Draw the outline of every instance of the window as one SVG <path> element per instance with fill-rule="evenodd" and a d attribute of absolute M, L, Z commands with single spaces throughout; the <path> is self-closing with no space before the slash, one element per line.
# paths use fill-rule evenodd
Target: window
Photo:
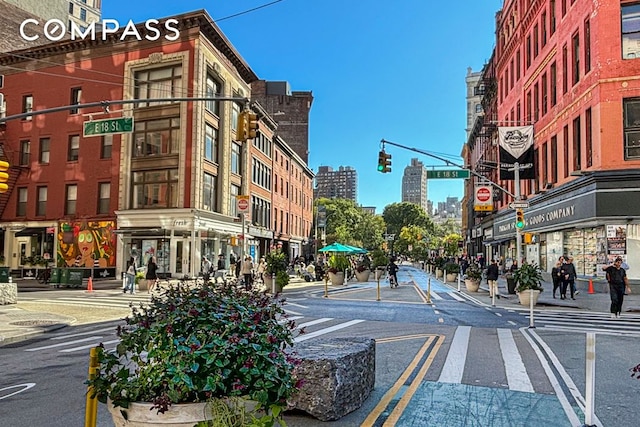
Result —
<path fill-rule="evenodd" d="M 556 28 L 556 0 L 550 0 L 549 7 L 549 15 L 550 19 L 549 23 L 550 27 L 550 35 L 554 35 Z"/>
<path fill-rule="evenodd" d="M 557 180 L 557 175 L 558 165 L 557 158 L 558 160 L 557 152 L 558 154 L 557 147 L 557 135 L 551 136 L 551 150 L 550 154 L 551 158 L 551 182 L 556 184 Z"/>
<path fill-rule="evenodd" d="M 528 91 L 526 95 L 526 110 L 527 108 L 526 115 L 526 121 L 531 123 L 532 119 L 532 100 L 531 91 Z"/>
<path fill-rule="evenodd" d="M 592 111 L 589 107 L 585 112 L 585 142 L 586 160 L 586 164 L 587 168 L 593 166 L 593 152 L 592 129 Z"/>
<path fill-rule="evenodd" d="M 526 40 L 526 48 L 525 55 L 526 67 L 528 68 L 531 64 L 531 58 L 531 35 L 527 35 Z"/>
<path fill-rule="evenodd" d="M 80 104 L 82 93 L 82 88 L 76 87 L 78 88 L 72 88 L 71 91 L 70 101 L 70 105 L 76 105 Z M 70 110 L 70 114 L 78 114 L 79 109 L 78 108 L 75 108 Z"/>
<path fill-rule="evenodd" d="M 180 118 L 167 118 L 161 119 L 135 122 L 133 138 L 135 142 L 133 153 L 133 157 L 144 157 L 148 156 L 173 154 L 178 152 L 180 136 Z"/>
<path fill-rule="evenodd" d="M 109 182 L 104 183 L 98 183 L 98 197 L 97 214 L 110 214 L 110 198 L 111 186 Z"/>
<path fill-rule="evenodd" d="M 231 127 L 232 131 L 236 131 L 237 133 L 237 127 L 239 114 L 241 110 L 241 108 L 239 104 L 234 103 L 233 105 L 232 103 L 232 108 Z"/>
<path fill-rule="evenodd" d="M 21 141 L 20 146 L 20 154 L 19 165 L 22 166 L 30 166 L 30 141 Z"/>
<path fill-rule="evenodd" d="M 547 74 L 543 73 L 541 77 L 541 96 L 542 106 L 541 104 L 542 116 L 543 116 L 547 113 L 548 109 L 548 95 Z"/>
<path fill-rule="evenodd" d="M 25 95 L 24 97 L 23 95 L 22 108 L 22 113 L 29 113 L 33 111 L 33 96 L 31 95 Z M 28 116 L 30 117 L 23 118 L 23 120 L 31 120 L 33 116 Z"/>
<path fill-rule="evenodd" d="M 50 161 L 50 138 L 42 138 L 40 139 L 39 150 L 39 163 L 42 164 L 48 164 Z"/>
<path fill-rule="evenodd" d="M 100 158 L 103 159 L 111 159 L 112 155 L 112 151 L 113 135 L 109 134 L 110 135 L 103 135 L 101 139 L 101 147 Z"/>
<path fill-rule="evenodd" d="M 234 218 L 238 216 L 237 209 L 237 196 L 241 194 L 240 192 L 241 190 L 239 186 L 232 184 L 230 188 L 230 213 Z"/>
<path fill-rule="evenodd" d="M 69 135 L 67 161 L 77 161 L 79 158 L 79 153 L 80 139 L 79 135 Z"/>
<path fill-rule="evenodd" d="M 509 71 L 509 85 L 510 89 L 512 89 L 514 85 L 515 81 L 514 59 L 512 59 L 510 64 Z"/>
<path fill-rule="evenodd" d="M 38 186 L 37 189 L 37 199 L 36 212 L 36 216 L 45 216 L 46 214 L 47 197 L 48 193 L 46 186 Z"/>
<path fill-rule="evenodd" d="M 580 78 L 580 57 L 579 34 L 577 31 L 572 37 L 572 45 L 573 67 L 573 77 L 572 81 L 573 85 L 579 82 Z"/>
<path fill-rule="evenodd" d="M 621 6 L 622 22 L 622 59 L 632 59 L 640 57 L 640 3 Z"/>
<path fill-rule="evenodd" d="M 205 155 L 205 159 L 215 163 L 217 162 L 217 143 L 218 131 L 213 126 L 206 122 L 205 127 L 205 139 L 204 143 Z"/>
<path fill-rule="evenodd" d="M 640 98 L 623 99 L 624 129 L 624 155 L 626 159 L 640 158 Z"/>
<path fill-rule="evenodd" d="M 539 85 L 537 82 L 534 84 L 533 95 L 534 99 L 533 100 L 533 116 L 534 121 L 538 121 L 539 117 Z"/>
<path fill-rule="evenodd" d="M 82 21 L 86 21 L 87 17 L 87 13 L 86 9 L 82 8 L 80 8 L 80 18 Z"/>
<path fill-rule="evenodd" d="M 541 23 L 540 21 L 541 27 L 540 25 L 541 31 L 541 46 L 543 47 L 546 45 L 547 41 L 547 15 L 546 11 L 543 11 L 541 15 Z"/>
<path fill-rule="evenodd" d="M 232 142 L 231 147 L 231 172 L 235 174 L 241 175 L 241 145 Z"/>
<path fill-rule="evenodd" d="M 135 99 L 158 99 L 178 97 L 183 96 L 182 83 L 182 69 L 181 65 L 147 70 L 135 72 L 134 76 L 136 84 L 134 94 Z M 168 104 L 175 101 L 167 100 L 168 101 L 148 102 L 143 102 L 136 104 L 136 108 L 154 105 Z"/>
<path fill-rule="evenodd" d="M 564 175 L 563 175 L 565 178 L 569 176 L 569 136 L 568 125 L 565 125 L 563 129 L 563 141 L 564 163 Z"/>
<path fill-rule="evenodd" d="M 563 17 L 566 15 L 567 11 L 567 0 L 561 0 L 561 16 Z"/>
<path fill-rule="evenodd" d="M 541 155 L 541 159 L 540 164 L 542 171 L 542 182 L 543 186 L 547 184 L 548 182 L 548 147 L 547 142 L 544 142 L 542 146 Z"/>
<path fill-rule="evenodd" d="M 65 194 L 65 215 L 76 215 L 77 199 L 77 184 L 70 184 L 66 185 Z"/>
<path fill-rule="evenodd" d="M 516 53 L 516 81 L 519 81 L 521 76 L 521 54 L 519 48 Z"/>
<path fill-rule="evenodd" d="M 552 107 L 556 105 L 557 101 L 557 90 L 556 86 L 557 82 L 557 73 L 556 64 L 557 63 L 553 62 L 550 67 L 550 104 Z"/>
<path fill-rule="evenodd" d="M 27 210 L 28 192 L 28 188 L 18 188 L 18 195 L 16 212 L 16 216 L 21 217 L 26 216 Z"/>
<path fill-rule="evenodd" d="M 207 75 L 206 83 L 205 96 L 208 97 L 212 97 L 221 96 L 221 84 L 210 74 Z M 205 107 L 208 111 L 217 116 L 219 116 L 219 106 L 220 102 L 218 101 L 209 100 L 205 102 Z"/>
<path fill-rule="evenodd" d="M 161 208 L 178 207 L 178 169 L 167 169 L 165 170 L 141 171 L 133 173 L 133 196 L 132 209 L 149 208 Z"/>
<path fill-rule="evenodd" d="M 580 115 L 573 120 L 573 170 L 576 171 L 581 170 L 581 157 L 582 153 L 581 140 L 581 124 Z"/>
<path fill-rule="evenodd" d="M 538 55 L 539 51 L 539 28 L 537 24 L 535 24 L 533 28 L 533 56 L 535 59 Z"/>
<path fill-rule="evenodd" d="M 74 11 L 74 5 L 71 1 L 69 4 L 69 8 L 68 11 L 70 15 L 73 15 Z"/>
<path fill-rule="evenodd" d="M 566 94 L 568 89 L 568 54 L 567 45 L 565 44 L 562 49 L 562 86 L 563 94 Z"/>
<path fill-rule="evenodd" d="M 271 203 L 268 201 L 256 196 L 251 196 L 252 212 L 252 221 L 260 226 L 270 227 L 270 219 Z"/>
<path fill-rule="evenodd" d="M 214 212 L 216 209 L 216 181 L 217 177 L 211 174 L 205 173 L 203 183 L 203 209 Z"/>
<path fill-rule="evenodd" d="M 584 23 L 584 37 L 583 35 L 584 41 L 584 60 L 585 74 L 589 72 L 591 68 L 591 63 L 590 40 L 590 22 L 587 18 Z"/>

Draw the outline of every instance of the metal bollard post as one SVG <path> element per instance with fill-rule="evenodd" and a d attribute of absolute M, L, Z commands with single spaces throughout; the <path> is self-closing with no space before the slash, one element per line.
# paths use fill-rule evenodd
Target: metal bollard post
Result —
<path fill-rule="evenodd" d="M 94 393 L 93 387 L 89 386 L 86 397 L 85 420 L 85 427 L 95 427 L 97 420 L 97 406 L 98 402 L 96 397 L 92 397 L 93 391 Z M 98 362 L 98 352 L 103 350 L 99 347 L 94 347 L 90 349 L 90 357 L 88 374 L 90 379 L 94 378 L 98 370 L 99 363 Z"/>
<path fill-rule="evenodd" d="M 458 284 L 457 291 L 460 292 L 461 292 L 461 278 L 459 273 L 457 276 L 457 279 Z"/>
<path fill-rule="evenodd" d="M 534 319 L 534 311 L 533 294 L 534 290 L 533 289 L 529 289 L 530 303 L 530 323 L 529 328 L 535 328 Z"/>
<path fill-rule="evenodd" d="M 428 278 L 427 299 L 427 303 L 430 304 L 431 304 L 431 280 L 432 279 Z"/>
<path fill-rule="evenodd" d="M 328 274 L 326 274 L 324 278 L 325 284 L 325 289 L 324 298 L 328 298 L 329 297 L 328 292 Z"/>
<path fill-rule="evenodd" d="M 596 335 L 593 331 L 586 334 L 586 372 L 585 395 L 585 426 L 589 427 L 593 426 L 595 397 L 595 349 Z"/>
<path fill-rule="evenodd" d="M 380 293 L 380 278 L 377 271 L 376 270 L 377 286 L 377 301 L 379 301 L 381 300 Z"/>

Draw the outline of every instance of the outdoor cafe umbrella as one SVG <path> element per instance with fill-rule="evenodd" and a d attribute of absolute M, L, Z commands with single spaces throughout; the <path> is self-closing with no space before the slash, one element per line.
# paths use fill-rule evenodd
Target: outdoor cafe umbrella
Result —
<path fill-rule="evenodd" d="M 349 253 L 353 253 L 353 248 L 336 242 L 333 243 L 318 250 L 320 252 L 334 252 Z"/>
<path fill-rule="evenodd" d="M 364 254 L 368 253 L 368 251 L 362 248 L 357 247 L 349 245 L 343 245 L 353 250 L 349 253 L 354 254 Z"/>

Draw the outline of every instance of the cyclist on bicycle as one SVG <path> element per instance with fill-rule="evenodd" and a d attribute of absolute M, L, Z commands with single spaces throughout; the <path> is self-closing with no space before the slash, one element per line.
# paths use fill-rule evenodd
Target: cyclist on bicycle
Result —
<path fill-rule="evenodd" d="M 395 263 L 395 258 L 391 258 L 389 263 L 387 267 L 387 270 L 389 274 L 389 278 L 390 280 L 393 278 L 396 288 L 398 285 L 397 272 L 399 268 Z"/>

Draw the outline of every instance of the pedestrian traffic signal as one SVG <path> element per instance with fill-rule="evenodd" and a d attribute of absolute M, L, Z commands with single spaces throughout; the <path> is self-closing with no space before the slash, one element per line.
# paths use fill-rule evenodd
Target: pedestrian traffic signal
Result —
<path fill-rule="evenodd" d="M 385 173 L 391 172 L 391 154 L 387 154 L 383 149 L 379 153 L 379 157 L 377 170 L 380 172 Z"/>
<path fill-rule="evenodd" d="M 4 161 L 0 161 L 0 193 L 8 192 L 9 188 L 8 182 L 9 178 L 9 175 L 8 170 L 9 172 L 10 165 L 8 162 Z"/>
<path fill-rule="evenodd" d="M 257 114 L 249 111 L 246 114 L 246 127 L 247 131 L 245 136 L 247 139 L 251 139 L 255 138 L 257 134 L 258 124 L 258 119 Z"/>
<path fill-rule="evenodd" d="M 246 112 L 243 111 L 238 114 L 236 129 L 236 141 L 245 141 L 247 138 L 247 117 Z"/>
<path fill-rule="evenodd" d="M 521 209 L 517 209 L 516 212 L 516 221 L 515 223 L 516 229 L 521 230 L 525 228 L 525 224 L 524 211 Z"/>

